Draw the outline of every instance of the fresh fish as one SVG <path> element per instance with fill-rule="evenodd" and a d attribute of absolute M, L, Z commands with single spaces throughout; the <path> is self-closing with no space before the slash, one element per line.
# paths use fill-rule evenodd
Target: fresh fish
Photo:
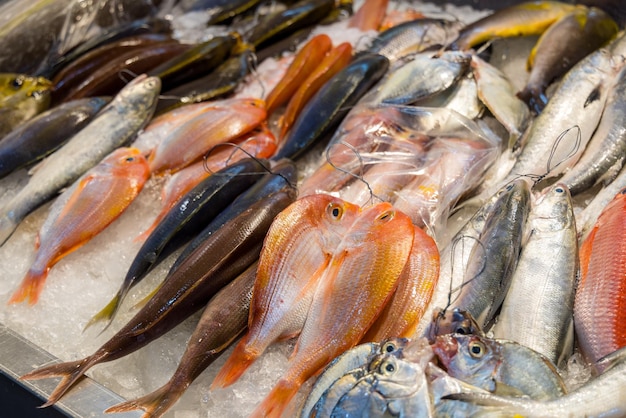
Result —
<path fill-rule="evenodd" d="M 484 227 L 477 239 L 477 244 L 473 247 L 465 273 L 465 279 L 459 294 L 451 306 L 466 310 L 477 322 L 481 328 L 487 330 L 492 324 L 509 288 L 520 255 L 526 223 L 530 209 L 530 188 L 526 180 L 518 179 L 505 188 L 487 216 Z"/>
<path fill-rule="evenodd" d="M 243 38 L 257 49 L 261 49 L 266 46 L 296 31 L 300 28 L 317 23 L 329 14 L 334 7 L 335 2 L 332 0 L 300 0 L 286 8 L 286 9 L 270 15 L 258 22 L 249 30 L 243 34 Z"/>
<path fill-rule="evenodd" d="M 414 230 L 410 218 L 387 203 L 383 202 L 363 210 L 328 262 L 328 267 L 320 278 L 295 350 L 289 360 L 287 370 L 269 394 L 252 413 L 253 417 L 265 416 L 272 417 L 279 416 L 287 404 L 306 380 L 315 374 L 339 354 L 357 344 L 379 313 L 397 285 L 397 280 L 408 258 L 413 240 Z"/>
<path fill-rule="evenodd" d="M 294 59 L 279 83 L 274 87 L 267 97 L 266 102 L 267 113 L 270 114 L 277 108 L 287 103 L 289 99 L 297 90 L 300 85 L 323 59 L 326 54 L 332 49 L 332 40 L 325 34 L 321 34 L 314 37 L 303 46 L 294 57 Z"/>
<path fill-rule="evenodd" d="M 507 340 L 497 340 L 475 335 L 448 334 L 437 337 L 432 346 L 433 351 L 437 358 L 449 375 L 472 385 L 493 393 L 512 396 L 527 396 L 533 399 L 542 400 L 554 399 L 566 394 L 565 384 L 555 368 L 549 360 L 540 354 L 522 345 Z"/>
<path fill-rule="evenodd" d="M 295 92 L 291 97 L 283 114 L 278 122 L 280 129 L 280 135 L 283 139 L 302 109 L 311 98 L 320 88 L 340 71 L 347 66 L 352 58 L 352 47 L 349 43 L 345 42 L 330 50 L 317 66 L 299 86 Z"/>
<path fill-rule="evenodd" d="M 181 198 L 149 235 L 135 256 L 127 272 L 121 287 L 109 303 L 89 321 L 86 328 L 100 321 L 111 321 L 129 290 L 168 255 L 188 241 L 197 233 L 199 229 L 216 216 L 241 193 L 248 188 L 263 175 L 263 162 L 248 158 L 225 168 L 206 179 Z"/>
<path fill-rule="evenodd" d="M 344 238 L 358 218 L 359 207 L 328 195 L 319 194 L 305 197 L 298 200 L 276 218 L 266 238 L 259 264 L 249 319 L 249 329 L 219 372 L 212 384 L 212 388 L 228 386 L 238 379 L 271 343 L 279 339 L 285 339 L 298 335 L 304 324 L 318 281 L 322 279 L 333 255 L 342 244 Z M 280 254 L 280 260 L 274 260 Z"/>
<path fill-rule="evenodd" d="M 527 67 L 530 71 L 529 79 L 524 88 L 517 95 L 525 102 L 538 114 L 542 111 L 548 101 L 545 91 L 549 84 L 557 78 L 565 73 L 580 60 L 605 44 L 618 32 L 618 25 L 610 16 L 600 9 L 593 7 L 577 9 L 561 18 L 545 31 L 529 55 Z"/>
<path fill-rule="evenodd" d="M 497 322 L 493 329 L 494 337 L 512 340 L 524 345 L 542 354 L 557 366 L 561 366 L 571 354 L 573 346 L 573 311 L 575 284 L 578 268 L 578 250 L 575 221 L 571 199 L 568 190 L 563 184 L 558 183 L 545 189 L 532 207 L 529 218 L 529 237 L 523 248 L 506 297 Z"/>
<path fill-rule="evenodd" d="M 301 155 L 317 141 L 329 134 L 341 121 L 352 107 L 386 72 L 388 65 L 388 60 L 381 55 L 369 54 L 363 54 L 359 58 L 355 58 L 351 63 L 331 79 L 316 93 L 302 110 L 288 134 L 283 140 L 283 144 L 273 159 L 288 158 L 296 158 Z"/>
<path fill-rule="evenodd" d="M 601 49 L 584 58 L 565 75 L 545 109 L 533 121 L 521 139 L 521 153 L 514 148 L 514 152 L 520 153 L 504 183 L 519 176 L 526 176 L 542 178 L 558 176 L 578 160 L 598 123 L 608 94 L 612 79 L 617 73 L 612 56 L 607 50 Z"/>
<path fill-rule="evenodd" d="M 502 72 L 495 67 L 489 64 L 474 54 L 472 55 L 471 66 L 476 80 L 479 98 L 489 110 L 506 129 L 510 133 L 509 142 L 509 147 L 512 147 L 519 139 L 525 130 L 530 120 L 530 113 L 527 106 L 515 95 L 514 88 L 512 84 Z"/>
<path fill-rule="evenodd" d="M 34 78 L 23 74 L 5 73 L 0 73 L 0 138 L 5 136 L 21 124 L 48 109 L 51 101 L 51 91 L 52 85 L 50 81 L 41 77 Z"/>
<path fill-rule="evenodd" d="M 590 188 L 608 172 L 622 167 L 625 161 L 624 156 L 626 152 L 626 128 L 619 122 L 626 117 L 626 66 L 620 70 L 613 86 L 609 91 L 607 100 L 598 126 L 590 140 L 588 145 L 580 159 L 560 180 L 570 188 L 570 192 L 575 195 Z"/>
<path fill-rule="evenodd" d="M 230 99 L 206 111 L 186 122 L 160 142 L 149 157 L 151 172 L 155 174 L 161 174 L 168 171 L 177 171 L 199 160 L 216 145 L 230 141 L 253 130 L 265 120 L 267 115 L 263 101 L 259 99 Z"/>
<path fill-rule="evenodd" d="M 51 198 L 62 188 L 74 181 L 115 149 L 127 143 L 147 122 L 153 114 L 160 88 L 160 79 L 144 76 L 139 76 L 118 93 L 115 97 L 92 121 L 61 148 L 45 160 L 23 189 L 0 209 L 0 245 L 6 241 L 24 217 Z"/>
<path fill-rule="evenodd" d="M 622 189 L 602 212 L 595 225 L 581 245 L 580 252 L 580 280 L 577 287 L 574 308 L 574 321 L 577 339 L 581 350 L 587 360 L 592 364 L 614 351 L 626 345 L 626 334 L 621 326 L 624 313 L 623 307 L 626 300 L 624 289 L 626 282 L 624 272 L 626 260 L 624 247 L 626 243 L 623 238 L 623 231 L 626 224 L 626 190 Z"/>
<path fill-rule="evenodd" d="M 421 18 L 399 24 L 378 34 L 366 51 L 372 53 L 376 53 L 384 56 L 392 63 L 411 54 L 418 53 L 432 46 L 439 45 L 447 45 L 458 37 L 460 27 L 464 26 L 458 21 L 450 21 L 441 19 L 427 18 Z"/>
<path fill-rule="evenodd" d="M 36 257 L 20 286 L 9 300 L 9 303 L 19 303 L 27 300 L 31 305 L 36 303 L 43 289 L 47 275 L 52 266 L 64 257 L 82 246 L 103 230 L 122 214 L 142 189 L 149 175 L 147 162 L 136 148 L 121 148 L 114 151 L 99 164 L 90 170 L 65 192 L 55 203 L 38 236 Z"/>
<path fill-rule="evenodd" d="M 600 375 L 594 378 L 571 392 L 556 399 L 548 401 L 539 401 L 526 398 L 507 398 L 485 393 L 463 393 L 448 395 L 448 398 L 481 405 L 490 406 L 489 410 L 501 415 L 510 416 L 520 415 L 541 418 L 556 417 L 578 417 L 582 416 L 613 417 L 623 417 L 626 413 L 626 364 L 624 360 L 626 349 L 622 349 L 613 354 L 620 357 L 613 366 Z"/>
<path fill-rule="evenodd" d="M 381 81 L 375 101 L 390 104 L 405 105 L 424 99 L 448 89 L 464 75 L 469 66 L 471 56 L 457 51 L 447 51 L 439 56 L 433 57 L 431 52 L 422 52 L 407 63 L 392 71 Z"/>
<path fill-rule="evenodd" d="M 162 90 L 166 91 L 205 75 L 206 75 L 223 63 L 230 54 L 230 52 L 241 39 L 237 33 L 221 36 L 216 36 L 205 42 L 200 43 L 166 61 L 146 73 L 149 75 L 158 76 L 161 80 L 163 84 Z"/>
<path fill-rule="evenodd" d="M 279 192 L 259 201 L 253 206 L 218 230 L 204 246 L 198 249 L 175 271 L 171 273 L 156 293 L 134 317 L 113 336 L 91 355 L 79 360 L 41 367 L 21 377 L 27 380 L 61 376 L 62 380 L 42 407 L 52 405 L 89 369 L 96 364 L 116 359 L 127 355 L 144 346 L 173 328 L 201 308 L 222 288 L 242 273 L 258 258 L 264 238 L 274 217 L 294 200 L 293 193 Z"/>
<path fill-rule="evenodd" d="M 59 71 L 57 73 L 52 80 L 54 87 L 52 94 L 53 103 L 60 103 L 67 100 L 67 96 L 83 82 L 88 77 L 99 68 L 114 59 L 132 50 L 137 50 L 145 47 L 149 45 L 153 45 L 172 40 L 168 35 L 160 34 L 143 34 L 122 39 L 116 42 L 108 43 L 87 52 L 81 55 Z"/>
<path fill-rule="evenodd" d="M 459 36 L 450 46 L 454 49 L 466 50 L 497 37 L 505 37 L 539 35 L 560 18 L 582 6 L 578 6 L 556 1 L 528 1 L 501 9 L 486 17 L 478 20 L 462 29 Z"/>
<path fill-rule="evenodd" d="M 257 265 L 256 261 L 229 284 L 220 290 L 208 303 L 193 333 L 189 339 L 186 350 L 179 362 L 179 366 L 166 384 L 152 392 L 140 398 L 124 402 L 106 409 L 104 413 L 119 413 L 139 409 L 143 409 L 150 417 L 155 418 L 162 416 L 170 407 L 174 405 L 183 394 L 191 383 L 229 347 L 246 329 L 249 309 Z"/>
<path fill-rule="evenodd" d="M 98 97 L 69 102 L 51 109 L 26 122 L 6 136 L 0 140 L 0 177 L 3 177 L 15 170 L 33 163 L 43 158 L 61 146 L 91 121 L 94 116 L 109 102 L 110 98 Z"/>
<path fill-rule="evenodd" d="M 348 27 L 354 27 L 360 29 L 361 31 L 378 30 L 386 13 L 389 1 L 390 0 L 365 0 L 361 5 L 358 11 L 351 16 L 348 23 Z"/>
<path fill-rule="evenodd" d="M 398 285 L 392 297 L 364 337 L 362 341 L 379 341 L 393 337 L 412 337 L 430 301 L 439 277 L 439 252 L 435 241 L 420 228 L 414 227 L 414 235 L 412 249 L 407 262 L 400 276 Z"/>

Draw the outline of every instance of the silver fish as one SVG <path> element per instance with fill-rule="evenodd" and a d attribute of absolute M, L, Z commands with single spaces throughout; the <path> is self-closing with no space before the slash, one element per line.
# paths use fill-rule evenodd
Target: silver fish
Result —
<path fill-rule="evenodd" d="M 423 107 L 441 107 L 458 112 L 469 119 L 475 119 L 483 112 L 484 108 L 483 104 L 478 98 L 477 82 L 471 72 L 459 79 L 457 83 L 450 88 L 440 93 L 428 98 L 416 102 L 412 105 Z"/>
<path fill-rule="evenodd" d="M 575 195 L 591 187 L 610 169 L 615 166 L 621 168 L 624 164 L 626 152 L 626 127 L 623 122 L 626 118 L 626 65 L 620 71 L 610 91 L 600 122 L 585 151 L 575 166 L 559 180 L 567 185 L 571 194 Z"/>
<path fill-rule="evenodd" d="M 159 78 L 142 75 L 136 78 L 121 90 L 109 104 L 84 128 L 75 135 L 60 149 L 44 160 L 22 190 L 0 209 L 0 246 L 7 240 L 24 217 L 51 198 L 61 189 L 74 181 L 115 149 L 127 143 L 138 131 L 144 127 L 153 115 L 161 85 Z"/>
<path fill-rule="evenodd" d="M 571 199 L 567 187 L 559 183 L 543 190 L 532 209 L 528 221 L 530 230 L 528 240 L 523 247 L 508 293 L 505 299 L 497 322 L 493 329 L 494 337 L 518 342 L 544 355 L 558 367 L 570 356 L 573 346 L 573 309 L 575 281 L 578 269 L 578 250 L 575 221 Z"/>
<path fill-rule="evenodd" d="M 547 401 L 539 401 L 526 398 L 508 398 L 482 392 L 462 393 L 448 395 L 448 398 L 460 400 L 474 404 L 489 406 L 499 413 L 508 416 L 525 416 L 538 418 L 559 417 L 624 417 L 626 413 L 626 348 L 623 348 L 614 353 L 614 364 L 603 373 L 567 394 L 556 399 Z"/>

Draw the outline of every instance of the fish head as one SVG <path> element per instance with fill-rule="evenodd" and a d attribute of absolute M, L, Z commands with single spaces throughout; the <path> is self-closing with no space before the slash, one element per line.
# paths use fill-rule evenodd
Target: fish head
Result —
<path fill-rule="evenodd" d="M 429 341 L 435 341 L 438 336 L 440 336 L 454 333 L 464 335 L 483 335 L 482 329 L 468 311 L 456 307 L 451 310 L 447 310 L 438 309 L 433 312 L 433 319 L 427 333 Z"/>
<path fill-rule="evenodd" d="M 52 88 L 52 82 L 43 77 L 32 77 L 24 74 L 12 73 L 0 73 L 0 100 L 17 94 L 32 95 L 36 92 L 38 94 L 49 93 Z"/>
<path fill-rule="evenodd" d="M 497 342 L 475 335 L 447 334 L 438 337 L 432 347 L 433 351 L 439 362 L 447 371 L 449 375 L 481 388 L 491 391 L 495 390 L 496 383 L 495 378 L 501 362 L 501 355 L 500 348 Z"/>
<path fill-rule="evenodd" d="M 381 354 L 374 359 L 370 365 L 370 371 L 375 377 L 375 381 L 374 385 L 377 392 L 388 400 L 412 396 L 426 386 L 426 375 L 423 367 L 419 364 L 411 361 L 400 359 L 396 356 L 392 354 Z"/>
<path fill-rule="evenodd" d="M 146 109 L 154 111 L 162 85 L 160 78 L 155 76 L 149 76 L 145 74 L 141 74 L 132 80 L 123 88 L 118 93 L 110 104 L 112 106 L 116 104 L 127 110 L 129 104 L 138 109 Z"/>
<path fill-rule="evenodd" d="M 110 165 L 112 174 L 115 176 L 139 180 L 143 184 L 150 175 L 148 162 L 145 157 L 139 149 L 130 147 L 123 147 L 115 150 L 104 159 L 102 163 Z"/>
<path fill-rule="evenodd" d="M 573 210 L 573 205 L 569 190 L 565 184 L 561 183 L 556 183 L 543 189 L 535 200 L 535 204 L 530 214 L 532 221 L 533 229 L 544 231 L 550 231 L 554 232 L 570 228 L 575 221 Z"/>

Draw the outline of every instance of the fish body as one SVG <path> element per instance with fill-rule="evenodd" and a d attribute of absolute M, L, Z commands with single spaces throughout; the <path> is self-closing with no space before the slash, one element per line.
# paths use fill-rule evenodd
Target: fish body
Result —
<path fill-rule="evenodd" d="M 27 300 L 31 304 L 36 303 L 44 285 L 48 272 L 52 266 L 64 257 L 82 246 L 104 229 L 122 214 L 142 189 L 149 175 L 147 162 L 136 148 L 120 148 L 109 155 L 99 164 L 90 170 L 57 200 L 39 234 L 35 259 L 19 288 L 10 299 L 8 303 L 17 303 Z"/>
<path fill-rule="evenodd" d="M 590 188 L 610 170 L 624 165 L 624 154 L 626 150 L 626 129 L 619 121 L 626 117 L 626 66 L 621 69 L 609 94 L 599 124 L 581 158 L 569 171 L 564 174 L 560 181 L 567 185 L 573 195 L 580 193 Z"/>
<path fill-rule="evenodd" d="M 390 0 L 365 0 L 357 12 L 352 15 L 348 23 L 348 27 L 354 27 L 360 29 L 361 31 L 378 30 L 386 13 L 389 1 Z"/>
<path fill-rule="evenodd" d="M 626 285 L 625 265 L 626 243 L 623 239 L 623 232 L 626 225 L 626 196 L 623 188 L 602 212 L 595 225 L 581 245 L 580 252 L 581 274 L 574 305 L 574 320 L 577 338 L 582 352 L 589 362 L 595 363 L 603 357 L 620 348 L 626 346 L 626 334 L 620 326 L 624 311 L 623 306 L 626 301 L 623 290 Z"/>
<path fill-rule="evenodd" d="M 0 243 L 4 243 L 26 215 L 50 199 L 62 188 L 71 183 L 100 161 L 113 150 L 125 144 L 144 126 L 153 114 L 160 88 L 160 79 L 140 76 L 119 92 L 109 104 L 105 106 L 93 120 L 61 148 L 45 160 L 23 189 L 0 209 Z"/>
<path fill-rule="evenodd" d="M 34 117 L 17 128 L 0 140 L 0 178 L 17 169 L 33 163 L 43 158 L 58 148 L 89 123 L 99 110 L 109 102 L 110 98 L 99 97 L 79 100 L 55 107 Z"/>
<path fill-rule="evenodd" d="M 294 197 L 293 193 L 278 192 L 262 200 L 222 227 L 213 236 L 202 248 L 198 248 L 176 271 L 172 272 L 150 300 L 130 321 L 90 356 L 74 361 L 42 367 L 21 377 L 23 379 L 39 379 L 57 376 L 62 376 L 62 380 L 43 406 L 53 405 L 89 368 L 99 363 L 113 360 L 127 355 L 144 346 L 173 328 L 201 308 L 222 288 L 233 280 L 257 259 L 265 236 L 275 216 L 293 201 Z"/>
<path fill-rule="evenodd" d="M 523 248 L 497 322 L 493 329 L 495 337 L 515 341 L 537 351 L 552 361 L 554 365 L 559 366 L 570 356 L 573 346 L 573 309 L 575 284 L 578 268 L 578 248 L 572 203 L 568 190 L 564 185 L 559 183 L 545 189 L 532 207 L 529 217 L 529 237 Z"/>
<path fill-rule="evenodd" d="M 525 180 L 519 179 L 507 186 L 496 202 L 487 218 L 483 229 L 478 237 L 478 243 L 473 248 L 465 273 L 465 282 L 457 299 L 453 302 L 452 306 L 468 311 L 477 322 L 482 329 L 489 329 L 508 291 L 521 252 L 523 238 L 531 202 L 529 185 Z"/>
<path fill-rule="evenodd" d="M 525 88 L 517 94 L 523 100 L 538 114 L 543 110 L 548 100 L 545 93 L 546 89 L 551 82 L 566 72 L 580 60 L 605 44 L 618 32 L 618 25 L 609 15 L 596 7 L 577 9 L 566 15 L 549 27 L 542 35 L 529 55 L 527 68 L 531 71 Z"/>
<path fill-rule="evenodd" d="M 384 56 L 373 54 L 366 54 L 354 60 L 325 84 L 320 89 L 309 101 L 303 109 L 285 138 L 274 159 L 299 157 L 318 140 L 329 134 L 343 119 L 350 109 L 386 72 L 388 65 L 388 61 Z"/>
<path fill-rule="evenodd" d="M 52 85 L 50 81 L 42 77 L 31 77 L 24 74 L 2 73 L 0 76 L 0 138 L 5 136 L 21 124 L 48 109 L 51 102 L 51 93 Z"/>
<path fill-rule="evenodd" d="M 452 43 L 452 48 L 464 50 L 468 49 L 497 37 L 507 37 L 537 35 L 542 33 L 557 20 L 576 9 L 576 6 L 556 1 L 530 1 L 510 6 L 493 13 L 463 28 L 458 38 Z"/>
<path fill-rule="evenodd" d="M 270 393 L 254 411 L 253 416 L 278 416 L 303 383 L 339 354 L 357 344 L 389 299 L 396 287 L 399 276 L 408 259 L 414 235 L 413 224 L 408 216 L 394 209 L 389 203 L 384 202 L 364 209 L 335 251 L 319 281 L 303 327 L 285 373 Z"/>

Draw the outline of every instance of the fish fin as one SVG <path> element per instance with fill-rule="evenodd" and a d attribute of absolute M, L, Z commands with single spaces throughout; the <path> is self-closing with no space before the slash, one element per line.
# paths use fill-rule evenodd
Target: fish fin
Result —
<path fill-rule="evenodd" d="M 49 268 L 47 268 L 43 271 L 37 271 L 29 270 L 29 271 L 24 278 L 20 286 L 13 294 L 7 304 L 15 304 L 20 303 L 28 299 L 28 303 L 32 305 L 36 304 L 42 291 L 48 274 Z"/>
<path fill-rule="evenodd" d="M 267 396 L 255 409 L 250 416 L 250 418 L 278 418 L 280 417 L 290 401 L 295 395 L 297 393 L 299 386 L 282 378 Z"/>
<path fill-rule="evenodd" d="M 114 316 L 118 310 L 120 306 L 123 294 L 121 289 L 110 301 L 104 308 L 97 313 L 88 321 L 83 330 L 83 332 L 93 325 L 106 320 L 106 324 L 101 333 L 108 328 L 112 321 Z"/>
<path fill-rule="evenodd" d="M 223 388 L 229 386 L 239 379 L 252 363 L 259 357 L 261 353 L 257 353 L 249 350 L 248 343 L 248 339 L 246 334 L 240 341 L 235 348 L 233 352 L 226 362 L 222 367 L 215 378 L 210 387 L 210 389 Z"/>
<path fill-rule="evenodd" d="M 602 84 L 600 83 L 594 88 L 588 96 L 585 102 L 583 107 L 585 108 L 593 102 L 600 99 L 601 95 L 601 88 Z"/>
<path fill-rule="evenodd" d="M 46 403 L 40 406 L 42 408 L 50 406 L 57 402 L 67 391 L 89 368 L 97 363 L 101 359 L 101 355 L 93 355 L 80 360 L 50 365 L 39 368 L 20 377 L 23 380 L 35 380 L 53 377 L 62 377 L 61 381 L 50 395 Z"/>
<path fill-rule="evenodd" d="M 161 282 L 158 286 L 147 295 L 134 305 L 133 305 L 132 309 L 140 309 L 144 307 L 149 301 L 158 291 L 162 286 L 164 282 Z"/>
<path fill-rule="evenodd" d="M 124 402 L 110 407 L 103 412 L 108 413 L 118 413 L 127 412 L 140 409 L 146 412 L 141 418 L 155 418 L 160 417 L 172 406 L 176 403 L 185 389 L 173 391 L 170 381 L 160 388 L 142 397 Z"/>

